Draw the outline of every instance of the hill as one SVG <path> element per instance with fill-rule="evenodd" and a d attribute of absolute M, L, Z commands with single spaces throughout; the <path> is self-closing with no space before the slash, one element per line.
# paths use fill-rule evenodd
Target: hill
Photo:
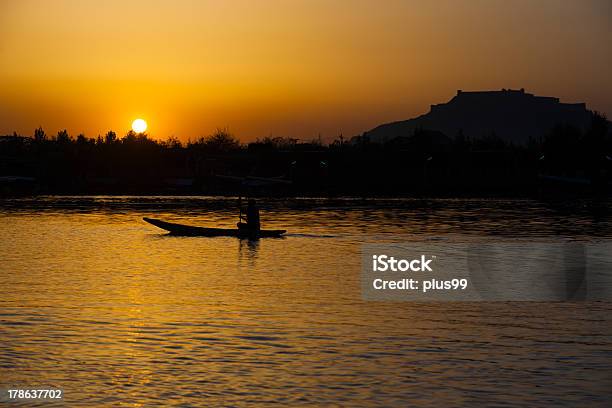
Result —
<path fill-rule="evenodd" d="M 502 89 L 501 91 L 459 91 L 449 102 L 433 105 L 428 113 L 412 119 L 384 124 L 364 133 L 371 142 L 381 143 L 400 137 L 411 137 L 417 129 L 439 131 L 450 137 L 454 137 L 461 132 L 464 136 L 477 139 L 494 136 L 508 142 L 524 145 L 532 138 L 538 140 L 543 137 L 554 127 L 559 124 L 570 125 L 582 131 L 586 130 L 591 122 L 592 112 L 586 109 L 585 103 L 561 103 L 557 97 L 536 96 L 521 90 Z"/>

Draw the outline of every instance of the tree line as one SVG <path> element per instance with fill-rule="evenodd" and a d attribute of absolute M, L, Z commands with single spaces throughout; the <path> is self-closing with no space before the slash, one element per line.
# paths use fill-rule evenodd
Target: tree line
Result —
<path fill-rule="evenodd" d="M 175 136 L 162 141 L 152 139 L 148 134 L 129 131 L 120 138 L 113 130 L 92 139 L 80 134 L 74 137 L 64 129 L 49 137 L 41 127 L 35 129 L 32 136 L 9 135 L 0 138 L 0 176 L 23 176 L 32 182 L 22 189 L 39 193 L 99 193 L 120 194 L 124 193 L 235 194 L 248 190 L 254 194 L 303 194 L 396 195 L 429 194 L 445 195 L 491 193 L 512 194 L 529 193 L 539 189 L 543 180 L 557 180 L 561 190 L 571 187 L 572 183 L 588 185 L 588 189 L 605 190 L 610 182 L 612 151 L 609 121 L 602 115 L 594 112 L 590 128 L 582 130 L 562 123 L 537 139 L 532 137 L 527 144 L 516 145 L 495 137 L 473 138 L 461 131 L 449 136 L 437 131 L 417 129 L 409 137 L 399 137 L 384 143 L 374 143 L 362 135 L 346 141 L 342 135 L 326 145 L 318 139 L 304 141 L 287 137 L 268 137 L 248 143 L 242 143 L 226 129 L 219 129 L 210 135 L 183 143 Z M 252 185 L 243 177 L 276 178 L 286 182 Z M 2 192 L 9 194 L 20 189 L 5 182 Z"/>

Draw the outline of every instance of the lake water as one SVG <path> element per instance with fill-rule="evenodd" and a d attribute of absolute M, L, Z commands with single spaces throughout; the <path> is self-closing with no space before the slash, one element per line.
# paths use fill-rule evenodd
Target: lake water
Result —
<path fill-rule="evenodd" d="M 120 406 L 189 406 L 297 405 L 322 406 L 471 406 L 478 404 L 501 406 L 609 406 L 612 395 L 612 308 L 609 302 L 375 302 L 362 300 L 360 285 L 360 248 L 362 243 L 423 241 L 432 237 L 492 240 L 503 238 L 566 239 L 588 242 L 612 239 L 612 215 L 609 201 L 542 202 L 530 200 L 418 200 L 298 199 L 265 201 L 261 216 L 265 228 L 289 230 L 286 238 L 252 242 L 230 238 L 171 237 L 140 219 L 144 216 L 201 225 L 232 227 L 236 221 L 236 199 L 188 197 L 41 197 L 0 201 L 0 388 L 63 388 L 65 398 L 59 402 L 28 402 L 27 406 Z"/>

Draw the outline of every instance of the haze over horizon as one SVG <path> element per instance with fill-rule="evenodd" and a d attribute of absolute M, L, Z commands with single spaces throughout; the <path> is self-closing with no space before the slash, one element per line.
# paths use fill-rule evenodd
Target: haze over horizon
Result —
<path fill-rule="evenodd" d="M 212 133 L 217 127 L 226 127 L 244 142 L 270 135 L 331 140 L 341 133 L 348 138 L 386 122 L 407 119 L 428 112 L 429 105 L 449 101 L 457 90 L 524 89 L 533 94 L 559 97 L 562 102 L 587 102 L 587 108 L 612 116 L 612 46 L 612 3 L 606 0 L 572 1 L 412 1 L 259 1 L 132 1 L 128 3 L 61 0 L 50 2 L 0 0 L 0 134 L 20 133 L 28 136 L 40 125 L 51 135 L 66 127 L 72 136 L 82 132 L 91 138 L 112 129 L 122 136 L 137 117 L 147 120 L 151 136 L 162 140 L 173 134 L 184 141 Z"/>

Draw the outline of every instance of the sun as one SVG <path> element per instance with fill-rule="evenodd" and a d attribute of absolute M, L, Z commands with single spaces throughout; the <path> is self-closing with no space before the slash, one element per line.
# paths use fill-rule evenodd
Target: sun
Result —
<path fill-rule="evenodd" d="M 147 122 L 144 120 L 139 118 L 139 119 L 134 120 L 132 124 L 132 130 L 137 133 L 142 133 L 146 131 L 147 127 Z"/>

